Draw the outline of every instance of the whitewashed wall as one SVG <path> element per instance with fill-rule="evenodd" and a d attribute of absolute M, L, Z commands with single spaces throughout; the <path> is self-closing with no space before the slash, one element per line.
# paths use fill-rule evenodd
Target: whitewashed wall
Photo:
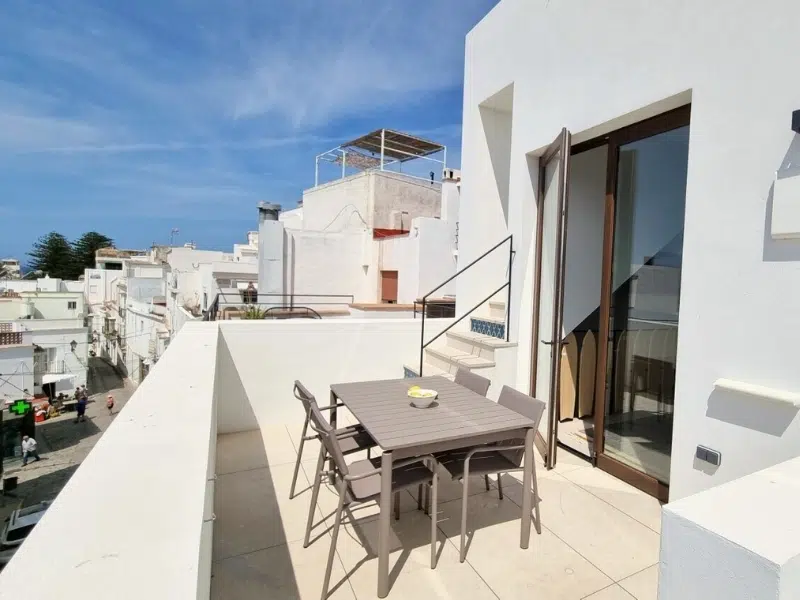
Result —
<path fill-rule="evenodd" d="M 287 242 L 287 255 L 283 264 L 287 270 L 287 292 L 297 294 L 353 294 L 355 302 L 376 302 L 378 277 L 375 268 L 370 266 L 373 261 L 370 248 L 365 246 L 373 243 L 368 232 L 319 233 L 307 231 L 290 230 L 286 232 Z"/>
<path fill-rule="evenodd" d="M 376 270 L 398 271 L 398 304 L 412 304 L 419 294 L 420 256 L 420 238 L 413 230 L 407 235 L 375 240 L 378 266 Z M 377 297 L 374 302 L 379 302 L 381 298 Z M 377 292 L 381 292 L 379 282 Z"/>
<path fill-rule="evenodd" d="M 217 324 L 203 323 L 187 327 L 143 384 L 139 387 L 63 488 L 47 512 L 0 575 L 0 598 L 38 600 L 55 597 L 65 600 L 110 598 L 129 600 L 145 598 L 198 599 L 208 598 L 210 583 L 210 554 L 213 524 L 213 481 L 216 439 L 215 418 Z M 46 568 L 41 567 L 42 557 L 59 556 Z M 164 510 L 164 498 L 178 510 Z"/>
<path fill-rule="evenodd" d="M 22 390 L 28 390 L 29 394 L 34 394 L 33 361 L 33 347 L 28 336 L 27 345 L 13 346 L 0 346 L 0 394 L 0 406 L 5 406 L 4 402 L 24 397 Z"/>
<path fill-rule="evenodd" d="M 341 180 L 335 181 L 312 188 L 303 192 L 303 229 L 311 231 L 323 231 L 338 232 L 354 228 L 359 229 L 364 227 L 369 218 L 370 198 L 370 182 L 368 174 L 361 173 Z"/>
<path fill-rule="evenodd" d="M 64 362 L 66 372 L 75 375 L 74 379 L 56 383 L 56 391 L 69 393 L 80 385 L 86 385 L 87 381 L 88 355 L 89 344 L 88 339 L 89 329 L 78 325 L 70 328 L 57 328 L 53 325 L 61 325 L 59 321 L 52 322 L 51 327 L 44 328 L 45 321 L 40 321 L 42 328 L 38 328 L 31 331 L 31 339 L 34 344 L 44 349 L 51 348 L 55 350 L 55 360 Z M 77 342 L 76 349 L 72 350 L 70 345 L 72 341 Z"/>
<path fill-rule="evenodd" d="M 789 0 L 706 2 L 667 0 L 663 2 L 504 0 L 467 36 L 465 80 L 460 243 L 461 262 L 513 231 L 518 251 L 514 269 L 512 333 L 520 342 L 517 386 L 528 388 L 531 304 L 532 244 L 536 202 L 537 156 L 565 125 L 571 129 L 576 143 L 692 101 L 673 451 L 670 496 L 676 499 L 800 454 L 800 420 L 793 414 L 712 391 L 715 378 L 724 377 L 800 392 L 800 378 L 793 352 L 800 316 L 790 298 L 800 297 L 800 243 L 791 240 L 773 241 L 770 237 L 772 184 L 777 170 L 798 158 L 800 143 L 790 129 L 791 113 L 800 106 L 800 81 L 787 73 L 785 58 L 800 52 L 795 24 L 800 16 L 800 5 Z M 698 443 L 720 450 L 723 458 L 717 471 L 702 470 L 693 460 Z M 474 280 L 459 286 L 459 303 L 480 295 L 482 282 Z M 537 48 L 559 48 L 531 68 L 532 39 Z"/>
<path fill-rule="evenodd" d="M 327 403 L 331 384 L 338 382 L 399 378 L 403 377 L 403 364 L 414 360 L 419 354 L 419 319 L 344 319 L 340 320 L 305 321 L 300 320 L 263 322 L 251 321 L 225 321 L 218 323 L 230 358 L 219 374 L 226 383 L 226 394 L 221 398 L 219 428 L 220 433 L 251 429 L 277 423 L 299 423 L 302 417 L 300 404 L 292 394 L 293 381 L 301 380 L 321 403 Z M 430 320 L 431 335 L 450 323 L 449 319 Z"/>

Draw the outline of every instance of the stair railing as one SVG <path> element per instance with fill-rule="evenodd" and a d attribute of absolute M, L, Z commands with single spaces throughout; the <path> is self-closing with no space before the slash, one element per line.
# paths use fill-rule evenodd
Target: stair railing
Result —
<path fill-rule="evenodd" d="M 509 235 L 501 241 L 454 274 L 422 297 L 420 301 L 422 308 L 421 339 L 419 361 L 419 377 L 423 376 L 424 353 L 426 348 L 478 308 L 504 289 L 507 289 L 505 324 L 505 335 L 506 341 L 510 341 L 511 287 L 511 277 L 514 252 L 513 245 L 513 236 Z M 431 339 L 426 342 L 425 337 L 426 304 L 429 297 L 451 281 L 506 244 L 508 242 L 508 269 L 506 282 L 491 293 Z"/>

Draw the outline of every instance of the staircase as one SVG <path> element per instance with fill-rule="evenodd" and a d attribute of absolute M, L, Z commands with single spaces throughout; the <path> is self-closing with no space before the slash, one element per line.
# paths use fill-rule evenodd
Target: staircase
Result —
<path fill-rule="evenodd" d="M 480 307 L 469 319 L 469 331 L 454 329 L 446 332 L 444 336 L 424 350 L 423 374 L 427 376 L 440 375 L 452 380 L 459 368 L 465 368 L 491 379 L 496 365 L 495 358 L 495 351 L 503 348 L 516 347 L 516 343 L 505 341 L 505 319 L 506 307 L 505 302 L 491 300 Z M 404 377 L 419 377 L 419 368 L 410 364 L 404 364 Z"/>

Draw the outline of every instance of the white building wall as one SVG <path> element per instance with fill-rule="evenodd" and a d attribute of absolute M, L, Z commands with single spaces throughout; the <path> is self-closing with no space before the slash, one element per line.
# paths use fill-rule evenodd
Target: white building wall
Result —
<path fill-rule="evenodd" d="M 662 2 L 503 0 L 467 37 L 465 79 L 460 248 L 462 264 L 512 231 L 518 253 L 514 268 L 512 336 L 520 342 L 517 388 L 528 390 L 532 295 L 532 243 L 535 214 L 538 155 L 567 125 L 576 143 L 692 101 L 671 483 L 671 498 L 679 498 L 800 454 L 800 420 L 773 408 L 712 391 L 718 376 L 800 392 L 800 378 L 793 351 L 800 318 L 791 299 L 800 296 L 800 245 L 795 241 L 770 239 L 771 191 L 776 170 L 797 160 L 800 144 L 788 125 L 800 97 L 800 81 L 788 75 L 785 57 L 798 55 L 800 40 L 795 30 L 800 4 L 786 0 L 707 2 L 668 0 Z M 722 451 L 722 465 L 709 473 L 693 462 L 698 443 Z M 478 298 L 485 288 L 479 277 L 459 285 L 459 304 Z M 531 66 L 532 39 L 536 48 L 559 48 Z"/>
<path fill-rule="evenodd" d="M 419 297 L 420 279 L 420 236 L 415 235 L 413 231 L 407 235 L 393 237 L 376 241 L 379 271 L 398 271 L 398 304 L 411 304 Z M 379 302 L 381 297 L 376 297 L 373 302 Z M 376 291 L 380 295 L 380 282 Z"/>
<path fill-rule="evenodd" d="M 370 207 L 370 179 L 368 173 L 361 173 L 303 191 L 303 208 L 302 225 L 304 230 L 339 232 L 353 228 L 360 229 L 364 227 L 369 223 Z M 258 244 L 263 244 L 261 237 Z"/>
<path fill-rule="evenodd" d="M 27 304 L 32 306 L 31 313 L 32 319 L 67 319 L 82 318 L 85 314 L 85 305 L 83 292 L 21 292 L 19 298 L 4 298 L 0 304 L 0 319 L 17 319 L 23 316 L 23 305 Z"/>
<path fill-rule="evenodd" d="M 399 229 L 408 229 L 412 219 L 419 217 L 437 218 L 441 216 L 441 186 L 438 182 L 432 183 L 389 172 L 369 172 L 371 189 L 372 205 L 371 227 L 376 228 Z"/>
<path fill-rule="evenodd" d="M 324 233 L 288 230 L 287 235 L 287 247 L 286 268 L 289 275 L 287 291 L 296 295 L 307 294 L 353 294 L 355 302 L 375 302 L 378 276 L 373 265 L 372 252 L 364 246 L 371 246 L 373 242 L 368 232 Z M 297 302 L 304 302 L 301 297 Z"/>
<path fill-rule="evenodd" d="M 301 206 L 294 209 L 283 211 L 279 214 L 279 219 L 284 225 L 286 229 L 303 229 L 304 222 L 303 221 L 303 207 Z"/>
<path fill-rule="evenodd" d="M 25 397 L 22 390 L 28 390 L 29 394 L 34 394 L 34 384 L 33 347 L 30 334 L 25 334 L 22 345 L 10 346 L 0 346 L 0 406 L 5 406 L 5 402 Z"/>
<path fill-rule="evenodd" d="M 64 363 L 64 371 L 75 376 L 74 379 L 56 383 L 56 392 L 70 393 L 78 386 L 87 385 L 88 351 L 90 345 L 88 328 L 82 327 L 79 322 L 74 322 L 72 327 L 65 327 L 68 323 L 57 321 L 50 323 L 43 320 L 38 322 L 30 321 L 40 326 L 31 330 L 31 339 L 34 344 L 46 350 L 53 349 L 54 361 Z M 77 342 L 74 352 L 71 347 L 72 340 Z M 41 389 L 37 385 L 37 391 Z"/>

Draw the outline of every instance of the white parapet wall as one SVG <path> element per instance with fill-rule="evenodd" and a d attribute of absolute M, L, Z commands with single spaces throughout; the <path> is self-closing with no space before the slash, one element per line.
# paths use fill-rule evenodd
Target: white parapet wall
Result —
<path fill-rule="evenodd" d="M 320 405 L 327 405 L 331 383 L 402 378 L 404 364 L 417 361 L 419 357 L 421 320 L 417 319 L 358 319 L 261 321 L 220 321 L 220 381 L 226 382 L 219 408 L 219 433 L 225 433 L 262 428 L 275 423 L 298 423 L 302 421 L 302 408 L 292 393 L 294 380 L 300 380 L 316 396 Z M 430 339 L 450 323 L 451 319 L 431 319 L 426 321 L 426 339 Z"/>
<path fill-rule="evenodd" d="M 209 597 L 212 523 L 213 493 L 213 471 L 216 442 L 215 417 L 215 383 L 218 325 L 214 323 L 189 323 L 182 331 L 69 481 L 46 514 L 0 576 L 0 599 L 53 600 L 80 600 L 203 599 Z"/>
<path fill-rule="evenodd" d="M 797 511 L 800 506 L 800 457 L 763 470 L 672 503 L 665 507 L 663 513 L 660 564 L 659 600 L 707 600 L 712 597 L 727 600 L 786 600 L 800 598 L 800 518 Z"/>

